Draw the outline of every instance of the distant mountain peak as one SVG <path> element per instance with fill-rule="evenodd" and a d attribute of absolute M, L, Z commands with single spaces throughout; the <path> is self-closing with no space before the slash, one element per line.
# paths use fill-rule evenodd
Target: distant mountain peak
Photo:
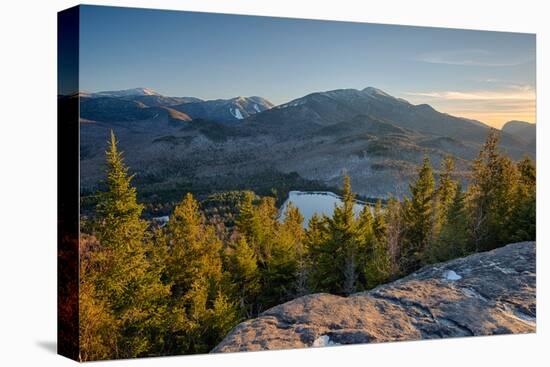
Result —
<path fill-rule="evenodd" d="M 160 94 L 153 90 L 148 88 L 137 88 L 136 91 L 139 92 L 140 92 L 145 95 L 160 95 Z"/>
<path fill-rule="evenodd" d="M 142 96 L 160 96 L 160 94 L 155 91 L 151 89 L 142 87 L 137 87 L 139 88 L 134 88 L 121 90 L 107 91 L 101 91 L 93 94 L 98 96 L 119 97 Z"/>
<path fill-rule="evenodd" d="M 394 97 L 380 89 L 370 86 L 363 89 L 362 92 L 366 93 L 370 95 L 380 95 L 382 96 L 394 98 Z"/>
<path fill-rule="evenodd" d="M 503 125 L 502 130 L 505 133 L 511 134 L 518 139 L 534 146 L 536 143 L 536 124 L 524 121 L 514 120 L 509 121 Z"/>
<path fill-rule="evenodd" d="M 370 96 L 370 97 L 395 101 L 409 105 L 410 105 L 410 102 L 402 98 L 400 98 L 393 96 L 386 92 L 380 89 L 373 87 L 365 87 L 361 92 Z"/>
<path fill-rule="evenodd" d="M 521 125 L 526 126 L 531 125 L 535 125 L 535 123 L 530 122 L 526 121 L 516 120 L 513 120 L 506 122 L 504 126 L 509 125 Z"/>

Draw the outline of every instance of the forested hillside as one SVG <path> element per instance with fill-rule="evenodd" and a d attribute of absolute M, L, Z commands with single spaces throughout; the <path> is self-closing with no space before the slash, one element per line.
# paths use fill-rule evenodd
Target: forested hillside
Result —
<path fill-rule="evenodd" d="M 225 194 L 221 193 L 202 204 L 190 193 L 181 193 L 181 200 L 171 212 L 168 224 L 164 228 L 142 218 L 144 206 L 137 199 L 137 191 L 132 182 L 133 174 L 125 164 L 113 132 L 106 154 L 105 189 L 97 193 L 97 206 L 82 222 L 80 276 L 80 325 L 81 361 L 90 360 L 209 352 L 240 321 L 254 317 L 266 309 L 302 295 L 319 292 L 346 295 L 368 289 L 418 270 L 425 265 L 499 247 L 507 243 L 535 239 L 536 176 L 534 164 L 528 157 L 515 161 L 500 152 L 498 147 L 499 133 L 491 130 L 481 151 L 469 168 L 469 184 L 464 188 L 455 171 L 455 162 L 450 156 L 442 160 L 437 181 L 430 159 L 426 156 L 409 186 L 408 195 L 378 203 L 372 212 L 368 207 L 357 216 L 353 214 L 354 193 L 351 185 L 355 172 L 350 169 L 343 178 L 343 202 L 331 216 L 314 216 L 305 228 L 299 210 L 290 204 L 280 219 L 275 197 L 251 192 Z M 212 220 L 212 212 L 223 213 L 223 220 Z"/>
<path fill-rule="evenodd" d="M 181 192 L 191 192 L 200 200 L 213 192 L 251 189 L 260 195 L 271 195 L 274 188 L 280 196 L 288 190 L 341 190 L 343 181 L 340 174 L 343 169 L 348 170 L 355 192 L 363 198 L 388 198 L 392 195 L 401 199 L 408 194 L 408 182 L 415 179 L 417 165 L 428 155 L 433 164 L 435 177 L 439 177 L 441 162 L 450 155 L 454 160 L 456 179 L 468 183 L 469 162 L 476 158 L 490 127 L 480 122 L 445 114 L 426 104 L 416 105 L 372 87 L 361 89 L 340 89 L 313 93 L 274 107 L 269 103 L 261 103 L 259 97 L 235 98 L 228 100 L 196 101 L 189 97 L 180 98 L 155 95 L 119 96 L 115 94 L 81 97 L 80 152 L 81 162 L 81 195 L 91 199 L 96 191 L 102 188 L 104 141 L 108 139 L 110 130 L 114 129 L 123 144 L 127 161 L 137 172 L 133 184 L 139 189 L 138 198 L 145 204 L 169 204 L 171 209 L 181 198 Z M 526 155 L 535 159 L 535 144 L 502 130 L 499 148 L 516 161 Z M 243 118 L 227 121 L 238 108 Z M 147 206 L 146 213 L 152 214 Z"/>

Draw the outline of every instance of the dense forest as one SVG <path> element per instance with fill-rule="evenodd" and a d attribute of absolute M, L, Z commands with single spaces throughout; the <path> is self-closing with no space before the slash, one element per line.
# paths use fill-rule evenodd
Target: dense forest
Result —
<path fill-rule="evenodd" d="M 332 216 L 314 216 L 304 229 L 303 218 L 298 209 L 290 204 L 281 219 L 275 198 L 244 191 L 237 194 L 218 194 L 230 203 L 219 209 L 210 202 L 200 203 L 188 192 L 173 210 L 168 225 L 161 227 L 143 219 L 143 205 L 138 203 L 136 190 L 113 133 L 106 154 L 106 190 L 99 193 L 94 215 L 83 222 L 80 246 L 80 331 L 81 361 L 89 360 L 208 352 L 240 321 L 250 318 L 271 307 L 302 295 L 319 292 L 346 295 L 371 288 L 415 271 L 425 265 L 495 248 L 513 242 L 535 239 L 536 174 L 533 162 L 528 158 L 515 162 L 498 150 L 498 131 L 492 131 L 478 157 L 472 164 L 468 187 L 462 187 L 455 176 L 452 157 L 445 158 L 437 181 L 429 159 L 425 158 L 415 181 L 410 183 L 410 194 L 402 200 L 390 199 L 372 209 L 368 206 L 357 216 L 353 213 L 354 196 L 349 177 L 345 174 L 342 205 L 336 207 Z M 222 220 L 212 220 L 219 211 L 230 214 Z"/>

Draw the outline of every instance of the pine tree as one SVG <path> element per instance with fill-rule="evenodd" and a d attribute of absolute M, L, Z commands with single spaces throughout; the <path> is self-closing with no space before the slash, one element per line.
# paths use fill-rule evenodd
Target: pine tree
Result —
<path fill-rule="evenodd" d="M 278 217 L 279 215 L 278 210 L 275 204 L 275 197 L 262 197 L 257 208 L 257 215 L 258 219 L 261 224 L 259 228 L 259 249 L 260 251 L 259 258 L 265 262 L 269 262 L 272 255 L 276 233 L 278 233 L 279 225 Z"/>
<path fill-rule="evenodd" d="M 375 219 L 372 213 L 372 209 L 370 205 L 365 205 L 361 211 L 357 220 L 357 230 L 358 234 L 361 238 L 361 242 L 367 242 L 371 240 L 374 235 L 375 237 L 374 231 L 374 227 L 373 229 Z"/>
<path fill-rule="evenodd" d="M 440 177 L 435 196 L 436 204 L 435 234 L 437 234 L 440 227 L 444 224 L 447 214 L 447 212 L 455 196 L 455 192 L 457 188 L 457 182 L 453 179 L 454 171 L 454 161 L 452 157 L 448 156 L 442 161 L 442 165 Z"/>
<path fill-rule="evenodd" d="M 418 178 L 414 184 L 410 185 L 411 198 L 404 201 L 404 216 L 405 232 L 403 253 L 401 265 L 404 272 L 409 273 L 416 270 L 422 265 L 425 260 L 425 251 L 433 237 L 434 188 L 435 184 L 429 158 L 426 156 L 419 171 Z"/>
<path fill-rule="evenodd" d="M 247 191 L 239 208 L 239 212 L 236 221 L 236 227 L 239 233 L 246 237 L 247 242 L 254 250 L 257 257 L 260 262 L 263 262 L 260 249 L 261 223 L 255 204 L 255 196 L 253 192 Z"/>
<path fill-rule="evenodd" d="M 262 302 L 265 307 L 270 307 L 294 298 L 297 292 L 296 287 L 298 283 L 297 276 L 299 272 L 298 265 L 298 254 L 303 252 L 303 218 L 298 209 L 289 203 L 284 214 L 283 222 L 280 226 L 276 221 L 274 225 L 273 234 L 275 239 L 271 245 L 271 249 L 264 275 L 265 281 Z"/>
<path fill-rule="evenodd" d="M 451 254 L 451 250 L 448 250 L 443 247 L 450 245 L 440 239 L 443 228 L 447 227 L 448 213 L 453 203 L 458 184 L 453 178 L 454 172 L 454 160 L 449 156 L 442 161 L 441 174 L 434 197 L 434 215 L 432 233 L 432 238 L 429 242 L 424 258 L 424 263 L 431 263 L 441 261 L 441 257 L 446 257 L 445 253 Z"/>
<path fill-rule="evenodd" d="M 315 290 L 325 292 L 336 294 L 350 294 L 356 291 L 358 275 L 358 270 L 360 266 L 357 252 L 359 241 L 355 216 L 353 211 L 354 199 L 354 195 L 351 189 L 350 178 L 346 175 L 344 179 L 343 203 L 335 207 L 332 217 L 326 220 L 326 236 L 321 244 L 313 250 L 316 263 L 312 268 L 312 281 L 315 286 Z"/>
<path fill-rule="evenodd" d="M 468 242 L 470 238 L 469 229 L 468 217 L 465 204 L 465 196 L 460 185 L 457 185 L 452 202 L 448 209 L 439 237 L 431 249 L 430 258 L 430 262 L 441 262 L 467 255 L 469 246 Z"/>
<path fill-rule="evenodd" d="M 168 249 L 167 271 L 166 276 L 168 281 L 172 286 L 172 301 L 171 305 L 172 317 L 171 323 L 172 327 L 167 339 L 168 348 L 174 352 L 199 353 L 208 351 L 225 336 L 226 324 L 234 324 L 237 319 L 237 312 L 236 307 L 227 297 L 228 289 L 224 289 L 224 277 L 221 258 L 222 243 L 216 235 L 216 231 L 213 226 L 206 224 L 204 216 L 200 211 L 198 203 L 189 192 L 180 204 L 176 206 L 161 240 Z"/>
<path fill-rule="evenodd" d="M 348 295 L 356 292 L 357 272 L 358 242 L 355 217 L 353 209 L 355 196 L 351 189 L 351 179 L 347 174 L 344 177 L 343 204 L 340 208 L 336 208 L 333 224 L 335 229 L 340 231 L 335 238 L 341 238 L 344 258 L 344 266 L 343 293 Z"/>
<path fill-rule="evenodd" d="M 364 289 L 371 276 L 368 272 L 368 265 L 372 262 L 373 252 L 373 246 L 375 239 L 375 235 L 373 230 L 374 220 L 372 213 L 372 209 L 369 205 L 365 205 L 361 211 L 357 220 L 356 226 L 357 240 L 357 247 L 356 252 L 357 256 L 357 285 L 360 290 Z"/>
<path fill-rule="evenodd" d="M 307 248 L 305 244 L 305 231 L 303 227 L 304 219 L 298 208 L 291 203 L 288 203 L 284 216 L 284 220 L 281 229 L 285 234 L 286 232 L 287 241 L 291 243 L 293 250 L 293 256 L 296 267 L 294 277 L 296 283 L 290 287 L 294 290 L 293 296 L 298 297 L 309 293 L 308 282 L 308 276 L 309 268 Z"/>
<path fill-rule="evenodd" d="M 264 268 L 269 260 L 278 225 L 277 216 L 278 218 L 278 212 L 276 207 L 274 198 L 268 197 L 262 197 L 256 205 L 255 193 L 247 192 L 240 208 L 236 222 L 236 226 L 239 233 L 244 235 L 249 245 L 253 247 L 259 263 L 260 267 Z"/>
<path fill-rule="evenodd" d="M 489 133 L 486 143 L 473 165 L 472 181 L 469 187 L 468 195 L 471 218 L 471 228 L 474 250 L 479 251 L 489 250 L 505 244 L 511 239 L 513 230 L 510 226 L 511 220 L 515 206 L 514 199 L 519 181 L 519 174 L 516 166 L 508 157 L 501 155 L 498 149 L 499 133 L 495 129 Z"/>
<path fill-rule="evenodd" d="M 386 224 L 386 236 L 388 251 L 390 255 L 390 274 L 398 274 L 400 271 L 400 262 L 402 249 L 404 228 L 402 204 L 397 199 L 390 197 L 386 204 L 384 216 Z"/>
<path fill-rule="evenodd" d="M 321 280 L 317 278 L 321 273 L 318 271 L 320 262 L 324 260 L 325 257 L 324 252 L 327 233 L 326 222 L 327 224 L 327 218 L 316 213 L 310 218 L 304 238 L 304 243 L 308 256 L 308 279 L 307 286 L 310 291 L 318 291 L 320 288 L 318 282 Z"/>
<path fill-rule="evenodd" d="M 530 190 L 534 190 L 536 187 L 536 169 L 533 161 L 528 157 L 530 156 L 526 156 L 516 164 L 520 175 L 521 184 L 524 185 L 526 189 Z"/>
<path fill-rule="evenodd" d="M 387 226 L 382 208 L 381 202 L 378 200 L 374 210 L 373 233 L 370 243 L 368 247 L 366 267 L 365 266 L 366 280 L 365 286 L 367 290 L 387 281 L 392 274 L 391 257 L 388 245 Z"/>
<path fill-rule="evenodd" d="M 258 295 L 260 291 L 260 274 L 257 263 L 257 257 L 253 250 L 248 244 L 245 237 L 243 235 L 238 241 L 229 248 L 230 252 L 229 257 L 229 272 L 232 278 L 233 283 L 242 315 L 246 318 L 250 318 L 257 314 L 256 305 Z"/>
<path fill-rule="evenodd" d="M 516 191 L 515 198 L 515 207 L 511 216 L 509 226 L 511 229 L 510 241 L 516 242 L 532 240 L 536 240 L 536 172 L 534 164 L 530 158 L 526 156 L 522 160 L 517 163 L 517 169 L 519 173 L 519 180 Z"/>
<path fill-rule="evenodd" d="M 122 153 L 118 151 L 115 135 L 111 130 L 110 146 L 106 153 L 108 170 L 106 183 L 108 190 L 99 194 L 97 209 L 96 235 L 102 247 L 95 256 L 101 271 L 95 278 L 94 289 L 100 300 L 110 307 L 113 316 L 120 324 L 118 344 L 115 357 L 122 358 L 141 356 L 156 350 L 162 344 L 158 336 L 163 328 L 163 318 L 168 288 L 162 284 L 159 273 L 152 267 L 147 258 L 151 246 L 146 231 L 147 223 L 140 218 L 143 206 L 137 203 L 135 188 L 131 186 L 132 176 L 128 176 L 128 169 L 123 162 Z"/>

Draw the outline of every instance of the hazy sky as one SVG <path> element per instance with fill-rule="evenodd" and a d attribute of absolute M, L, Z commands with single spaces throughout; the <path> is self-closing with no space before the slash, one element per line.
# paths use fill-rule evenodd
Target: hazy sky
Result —
<path fill-rule="evenodd" d="M 95 91 L 147 87 L 169 96 L 192 96 L 209 99 L 259 95 L 279 104 L 315 91 L 373 86 L 414 103 L 428 103 L 442 112 L 480 120 L 497 127 L 512 119 L 535 122 L 535 35 L 529 34 L 475 31 L 275 18 L 105 7 L 83 6 L 81 14 L 80 53 L 80 88 L 84 91 Z"/>

